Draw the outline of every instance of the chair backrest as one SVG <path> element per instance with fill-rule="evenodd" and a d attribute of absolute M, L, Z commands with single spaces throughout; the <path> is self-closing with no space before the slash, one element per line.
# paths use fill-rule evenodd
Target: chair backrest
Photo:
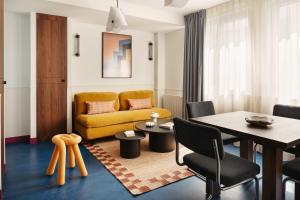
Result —
<path fill-rule="evenodd" d="M 205 101 L 201 102 L 191 102 L 187 103 L 187 107 L 188 117 L 191 118 L 201 117 L 204 116 L 215 115 L 215 111 L 214 106 L 212 101 Z"/>
<path fill-rule="evenodd" d="M 199 154 L 201 154 L 215 159 L 214 140 L 218 141 L 217 142 L 218 150 L 221 161 L 224 157 L 224 155 L 223 142 L 221 138 L 221 131 L 216 128 L 190 122 L 179 118 L 175 118 L 173 119 L 174 123 L 174 130 L 176 142 L 177 142 L 183 145 L 193 151 Z"/>
<path fill-rule="evenodd" d="M 276 104 L 273 109 L 273 115 L 276 116 L 285 117 L 287 118 L 300 119 L 300 107 L 295 106 L 291 106 L 285 105 Z"/>

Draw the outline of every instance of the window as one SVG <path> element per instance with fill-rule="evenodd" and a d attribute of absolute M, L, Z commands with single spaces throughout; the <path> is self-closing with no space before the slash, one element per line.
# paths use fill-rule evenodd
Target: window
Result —
<path fill-rule="evenodd" d="M 205 37 L 204 70 L 204 99 L 214 101 L 220 111 L 230 111 L 242 109 L 252 111 L 270 113 L 274 104 L 279 103 L 296 105 L 300 105 L 300 0 L 243 0 L 239 1 L 232 1 L 207 10 L 207 20 Z"/>

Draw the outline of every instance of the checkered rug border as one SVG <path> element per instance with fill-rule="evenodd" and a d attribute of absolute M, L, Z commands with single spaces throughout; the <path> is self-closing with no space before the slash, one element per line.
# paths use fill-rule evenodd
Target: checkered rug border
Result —
<path fill-rule="evenodd" d="M 114 175 L 129 192 L 133 195 L 139 195 L 150 191 L 167 185 L 189 177 L 195 175 L 185 168 L 173 171 L 172 172 L 148 179 L 142 180 L 135 177 L 134 173 L 131 172 L 120 163 L 107 152 L 102 149 L 99 144 L 95 144 L 90 146 L 85 144 L 85 146 L 90 152 L 94 156 Z"/>

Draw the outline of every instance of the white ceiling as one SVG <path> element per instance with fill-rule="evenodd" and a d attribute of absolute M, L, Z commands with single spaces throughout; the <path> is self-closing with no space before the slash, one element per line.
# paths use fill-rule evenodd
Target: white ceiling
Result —
<path fill-rule="evenodd" d="M 122 4 L 122 2 L 126 2 L 135 4 L 147 6 L 158 9 L 163 9 L 169 12 L 174 12 L 179 13 L 184 15 L 185 14 L 191 13 L 193 12 L 201 9 L 205 9 L 225 2 L 230 0 L 189 0 L 189 1 L 186 6 L 185 6 L 182 8 L 164 8 L 164 0 L 119 0 L 119 4 Z M 109 1 L 116 2 L 116 0 L 115 0 L 111 0 Z"/>
<path fill-rule="evenodd" d="M 188 4 L 183 8 L 168 8 L 163 6 L 165 0 L 119 0 L 119 5 L 123 11 L 129 24 L 129 28 L 139 30 L 154 32 L 167 32 L 180 29 L 184 27 L 184 23 L 183 16 L 186 14 L 222 3 L 229 0 L 189 0 Z M 93 23 L 101 25 L 106 25 L 109 8 L 116 5 L 116 0 L 5 0 L 4 4 L 5 10 L 17 12 L 37 12 L 70 17 L 74 19 L 88 23 Z"/>

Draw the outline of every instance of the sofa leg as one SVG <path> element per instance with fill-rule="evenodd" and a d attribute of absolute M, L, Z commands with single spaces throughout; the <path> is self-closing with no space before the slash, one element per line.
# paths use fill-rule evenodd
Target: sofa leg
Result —
<path fill-rule="evenodd" d="M 85 145 L 92 146 L 95 144 L 96 144 L 96 142 L 92 140 L 90 140 L 82 139 L 81 143 Z"/>

